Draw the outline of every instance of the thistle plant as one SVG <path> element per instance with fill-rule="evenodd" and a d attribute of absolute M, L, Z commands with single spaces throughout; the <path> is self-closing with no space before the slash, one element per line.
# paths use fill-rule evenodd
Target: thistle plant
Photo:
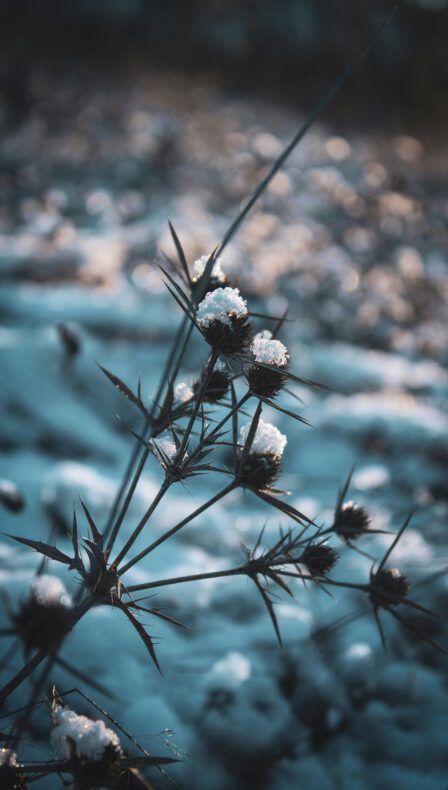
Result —
<path fill-rule="evenodd" d="M 110 383 L 131 403 L 144 426 L 138 431 L 124 424 L 134 446 L 106 523 L 98 525 L 85 501 L 74 510 L 69 543 L 61 547 L 39 540 L 10 536 L 44 557 L 26 598 L 15 612 L 8 603 L 9 625 L 2 635 L 19 639 L 25 658 L 24 666 L 0 690 L 0 701 L 4 707 L 13 693 L 30 677 L 34 680 L 30 711 L 46 689 L 55 665 L 102 692 L 101 683 L 86 676 L 63 655 L 66 637 L 95 606 L 118 608 L 143 643 L 154 668 L 161 670 L 152 629 L 158 619 L 179 627 L 185 626 L 168 613 L 150 605 L 150 594 L 164 588 L 213 578 L 248 577 L 264 604 L 280 643 L 281 627 L 275 609 L 275 595 L 280 592 L 293 597 L 292 581 L 314 586 L 326 594 L 339 587 L 364 595 L 385 645 L 382 618 L 386 613 L 443 653 L 443 648 L 406 616 L 410 609 L 434 617 L 412 597 L 409 580 L 388 560 L 410 521 L 408 517 L 381 560 L 372 562 L 370 577 L 364 583 L 338 577 L 338 543 L 363 555 L 362 538 L 380 531 L 365 508 L 347 499 L 352 474 L 347 478 L 336 500 L 333 523 L 326 526 L 288 502 L 288 493 L 281 488 L 282 458 L 288 437 L 262 416 L 265 406 L 289 418 L 291 429 L 311 430 L 302 414 L 277 402 L 292 382 L 311 388 L 323 386 L 300 375 L 281 336 L 287 316 L 260 315 L 252 311 L 248 301 L 225 275 L 221 254 L 281 166 L 340 87 L 369 50 L 371 44 L 338 79 L 264 177 L 214 251 L 190 263 L 173 225 L 169 224 L 177 257 L 162 268 L 166 286 L 183 316 L 151 403 L 145 403 L 140 384 L 135 389 L 106 368 L 101 368 Z M 243 546 L 240 564 L 202 573 L 129 583 L 129 572 L 160 547 L 220 501 L 242 488 L 260 500 L 269 512 L 284 519 L 277 539 L 270 543 L 261 531 L 254 546 Z M 140 759 L 125 754 L 115 732 L 66 708 L 58 697 L 54 697 L 51 712 L 54 727 L 51 741 L 59 759 L 42 766 L 19 764 L 9 748 L 0 753 L 0 775 L 6 788 L 26 788 L 28 775 L 70 774 L 74 788 L 120 788 L 130 773 L 138 778 L 140 767 L 162 764 L 163 760 L 145 755 Z M 150 538 L 149 524 L 174 486 L 213 472 L 222 483 L 215 494 L 155 538 Z M 129 533 L 125 527 L 129 509 L 150 456 L 161 466 L 162 482 L 150 505 Z M 193 335 L 202 345 L 206 361 L 191 384 L 183 378 L 183 371 Z M 60 578 L 47 573 L 46 563 L 50 560 L 63 568 L 62 574 L 75 574 L 78 591 L 72 599 Z M 20 510 L 18 494 L 4 483 L 0 495 L 7 508 Z M 76 355 L 77 347 L 69 332 L 60 330 L 69 355 Z M 149 630 L 141 624 L 142 613 L 152 618 Z M 141 539 L 146 544 L 137 551 L 134 545 Z"/>

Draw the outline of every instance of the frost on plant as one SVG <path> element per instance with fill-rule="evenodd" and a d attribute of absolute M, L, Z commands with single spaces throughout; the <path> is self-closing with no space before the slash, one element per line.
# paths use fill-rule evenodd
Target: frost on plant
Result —
<path fill-rule="evenodd" d="M 51 744 L 56 754 L 61 758 L 70 758 L 72 754 L 72 747 L 73 743 L 77 756 L 93 762 L 98 762 L 103 759 L 105 750 L 113 750 L 117 755 L 121 753 L 120 741 L 116 733 L 105 725 L 102 720 L 94 721 L 86 716 L 78 714 L 68 708 L 56 707 L 53 713 L 54 726 L 51 733 Z"/>
<path fill-rule="evenodd" d="M 214 291 L 207 294 L 203 300 L 199 303 L 197 313 L 197 323 L 203 328 L 208 328 L 212 322 L 220 322 L 230 327 L 232 323 L 231 318 L 244 319 L 248 316 L 247 304 L 246 300 L 241 297 L 239 289 L 235 288 L 226 287 L 224 288 L 219 288 Z"/>
<path fill-rule="evenodd" d="M 192 387 L 185 382 L 179 382 L 175 387 L 174 392 L 174 396 L 177 401 L 184 403 L 188 401 L 193 398 L 194 393 Z"/>
<path fill-rule="evenodd" d="M 29 592 L 30 598 L 34 599 L 39 605 L 48 607 L 60 605 L 68 608 L 72 607 L 72 598 L 67 591 L 63 582 L 58 577 L 46 574 L 42 574 L 34 577 L 30 584 Z"/>
<path fill-rule="evenodd" d="M 279 340 L 255 336 L 254 341 L 250 349 L 256 362 L 260 362 L 269 365 L 275 365 L 279 367 L 285 367 L 288 365 L 289 355 L 286 346 Z"/>
<path fill-rule="evenodd" d="M 280 460 L 282 456 L 287 443 L 287 437 L 279 431 L 277 427 L 260 419 L 249 451 L 250 454 L 265 455 L 271 456 L 276 459 Z M 249 423 L 241 427 L 240 436 L 240 445 L 245 445 L 252 424 Z"/>

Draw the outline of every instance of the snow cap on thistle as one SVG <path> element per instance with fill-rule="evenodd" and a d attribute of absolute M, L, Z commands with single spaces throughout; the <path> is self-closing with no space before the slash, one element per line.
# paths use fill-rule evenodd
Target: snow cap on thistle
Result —
<path fill-rule="evenodd" d="M 34 576 L 30 584 L 29 593 L 30 598 L 34 600 L 42 606 L 50 607 L 59 605 L 68 608 L 72 608 L 72 599 L 66 589 L 64 584 L 59 577 L 47 574 L 41 574 Z"/>
<path fill-rule="evenodd" d="M 281 459 L 287 443 L 287 437 L 279 431 L 277 427 L 260 419 L 258 423 L 250 449 L 249 454 L 266 455 Z M 240 444 L 244 445 L 248 436 L 252 423 L 248 423 L 240 428 Z"/>
<path fill-rule="evenodd" d="M 178 449 L 174 441 L 171 436 L 165 435 L 151 441 L 152 448 L 155 455 L 164 468 L 172 463 L 177 455 Z"/>
<path fill-rule="evenodd" d="M 229 284 L 229 279 L 222 268 L 222 258 L 219 257 L 215 259 L 209 281 L 206 287 L 206 291 L 207 293 L 221 287 L 223 287 Z M 192 281 L 194 285 L 199 281 L 203 274 L 210 256 L 211 255 L 204 255 L 193 262 L 193 276 Z"/>
<path fill-rule="evenodd" d="M 240 452 L 244 458 L 244 467 L 240 472 L 240 481 L 243 486 L 247 485 L 258 490 L 268 489 L 275 481 L 280 471 L 282 455 L 288 439 L 275 426 L 260 419 L 251 446 L 247 455 L 245 455 L 244 447 L 251 427 L 251 422 L 241 427 L 239 444 L 243 446 Z"/>
<path fill-rule="evenodd" d="M 174 389 L 174 399 L 183 403 L 188 401 L 193 397 L 194 393 L 192 387 L 188 383 L 184 382 L 179 382 Z"/>
<path fill-rule="evenodd" d="M 279 393 L 287 378 L 285 374 L 289 363 L 289 355 L 286 346 L 279 340 L 272 338 L 272 333 L 268 330 L 264 330 L 255 335 L 250 350 L 256 363 L 247 368 L 246 374 L 251 391 L 255 394 L 264 397 L 273 398 Z"/>
<path fill-rule="evenodd" d="M 71 744 L 75 744 L 76 756 L 89 762 L 101 762 L 107 755 L 114 760 L 121 755 L 120 741 L 116 733 L 105 725 L 102 720 L 93 721 L 86 716 L 77 714 L 69 708 L 57 707 L 53 712 L 54 727 L 50 737 L 52 747 L 60 759 L 67 759 L 71 757 Z"/>
<path fill-rule="evenodd" d="M 28 785 L 25 776 L 20 773 L 20 767 L 15 752 L 6 748 L 0 748 L 0 787 L 4 790 L 26 790 Z"/>
<path fill-rule="evenodd" d="M 197 322 L 206 340 L 212 348 L 222 354 L 230 354 L 245 351 L 250 343 L 251 333 L 251 327 L 248 321 L 248 312 L 246 300 L 242 298 L 238 289 L 228 287 L 220 288 L 206 294 L 203 300 L 199 303 L 196 316 Z"/>

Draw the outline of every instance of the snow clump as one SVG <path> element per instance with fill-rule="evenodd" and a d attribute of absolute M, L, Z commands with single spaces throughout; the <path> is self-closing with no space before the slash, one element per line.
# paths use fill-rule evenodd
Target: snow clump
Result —
<path fill-rule="evenodd" d="M 58 707 L 53 714 L 55 723 L 50 738 L 52 747 L 61 759 L 71 758 L 70 740 L 75 742 L 77 755 L 93 762 L 98 762 L 102 760 L 105 749 L 112 746 L 119 752 L 121 752 L 119 739 L 116 733 L 105 725 L 102 720 L 93 721 L 86 716 L 77 714 L 69 708 Z"/>
<path fill-rule="evenodd" d="M 164 463 L 168 460 L 168 462 L 172 463 L 178 451 L 178 449 L 175 443 L 171 437 L 165 436 L 157 439 L 157 441 L 152 441 L 152 445 L 154 449 L 156 455 L 161 462 Z"/>
<path fill-rule="evenodd" d="M 252 344 L 251 350 L 255 358 L 255 361 L 270 365 L 274 365 L 278 367 L 286 367 L 289 359 L 288 351 L 285 345 L 280 340 L 264 338 L 256 335 Z"/>
<path fill-rule="evenodd" d="M 183 403 L 191 399 L 194 395 L 193 390 L 190 385 L 185 382 L 179 382 L 175 387 L 174 391 L 174 395 L 175 399 Z"/>
<path fill-rule="evenodd" d="M 275 426 L 260 419 L 250 450 L 250 453 L 261 455 L 269 455 L 279 459 L 282 457 L 287 441 L 287 437 L 278 430 Z M 248 423 L 240 429 L 240 444 L 244 446 L 252 423 Z"/>
<path fill-rule="evenodd" d="M 211 255 L 203 255 L 198 259 L 194 261 L 193 265 L 193 269 L 195 278 L 200 278 L 203 274 L 207 263 Z M 218 281 L 225 282 L 227 278 L 222 268 L 222 258 L 219 257 L 215 260 L 212 271 L 212 276 Z"/>
<path fill-rule="evenodd" d="M 197 321 L 201 327 L 208 327 L 212 321 L 218 321 L 227 325 L 231 326 L 231 317 L 238 318 L 244 318 L 248 315 L 247 302 L 240 295 L 239 289 L 227 287 L 225 288 L 218 288 L 214 291 L 208 293 L 203 300 L 199 303 L 197 313 Z"/>
<path fill-rule="evenodd" d="M 31 582 L 29 591 L 30 597 L 43 606 L 49 606 L 60 605 L 68 608 L 72 608 L 72 598 L 66 589 L 64 583 L 57 577 L 52 575 L 42 574 L 34 577 Z"/>

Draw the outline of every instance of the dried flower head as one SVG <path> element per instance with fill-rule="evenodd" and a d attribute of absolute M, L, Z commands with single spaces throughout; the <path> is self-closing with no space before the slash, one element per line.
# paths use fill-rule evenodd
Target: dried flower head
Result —
<path fill-rule="evenodd" d="M 248 313 L 246 300 L 241 297 L 238 289 L 220 287 L 212 292 L 207 293 L 204 299 L 199 303 L 196 316 L 197 322 L 206 340 L 212 348 L 222 354 L 230 354 L 244 351 L 248 348 L 251 337 L 251 326 L 248 320 Z"/>
<path fill-rule="evenodd" d="M 16 754 L 13 751 L 6 748 L 0 748 L 0 787 L 4 790 L 26 790 L 27 784 L 25 776 L 20 773 L 20 767 L 18 763 Z"/>
<path fill-rule="evenodd" d="M 260 419 L 248 454 L 243 449 L 241 453 L 244 458 L 244 466 L 240 471 L 240 479 L 243 485 L 249 485 L 258 490 L 268 489 L 274 483 L 278 476 L 281 468 L 281 459 L 287 442 L 287 438 L 275 426 Z M 252 423 L 248 423 L 240 429 L 240 445 L 245 446 Z"/>
<path fill-rule="evenodd" d="M 287 379 L 286 373 L 289 362 L 289 355 L 286 346 L 280 341 L 267 336 L 272 334 L 267 329 L 255 336 L 250 349 L 256 362 L 264 364 L 260 365 L 253 364 L 245 371 L 251 391 L 257 395 L 272 398 L 277 396 Z"/>
<path fill-rule="evenodd" d="M 357 539 L 369 531 L 370 525 L 370 517 L 366 510 L 352 501 L 348 501 L 342 505 L 336 512 L 333 527 L 334 531 L 345 541 L 349 541 Z"/>
<path fill-rule="evenodd" d="M 389 568 L 384 567 L 372 576 L 370 596 L 373 604 L 377 607 L 381 606 L 385 607 L 398 604 L 400 599 L 405 597 L 409 594 L 411 587 L 407 578 L 397 567 Z"/>
<path fill-rule="evenodd" d="M 23 640 L 26 652 L 32 648 L 45 649 L 50 649 L 59 645 L 69 629 L 72 619 L 72 600 L 61 580 L 54 576 L 44 574 L 34 577 L 30 585 L 29 595 L 13 618 L 18 631 Z"/>
<path fill-rule="evenodd" d="M 338 558 L 338 553 L 332 547 L 325 543 L 319 543 L 315 544 L 309 544 L 305 549 L 299 561 L 308 568 L 310 575 L 318 577 L 323 577 L 333 569 L 337 562 Z"/>
<path fill-rule="evenodd" d="M 205 390 L 202 397 L 204 402 L 215 403 L 219 402 L 226 394 L 230 385 L 230 375 L 225 370 L 217 368 L 213 371 L 209 377 Z M 201 380 L 197 380 L 193 385 L 194 394 L 198 392 L 201 386 Z"/>

